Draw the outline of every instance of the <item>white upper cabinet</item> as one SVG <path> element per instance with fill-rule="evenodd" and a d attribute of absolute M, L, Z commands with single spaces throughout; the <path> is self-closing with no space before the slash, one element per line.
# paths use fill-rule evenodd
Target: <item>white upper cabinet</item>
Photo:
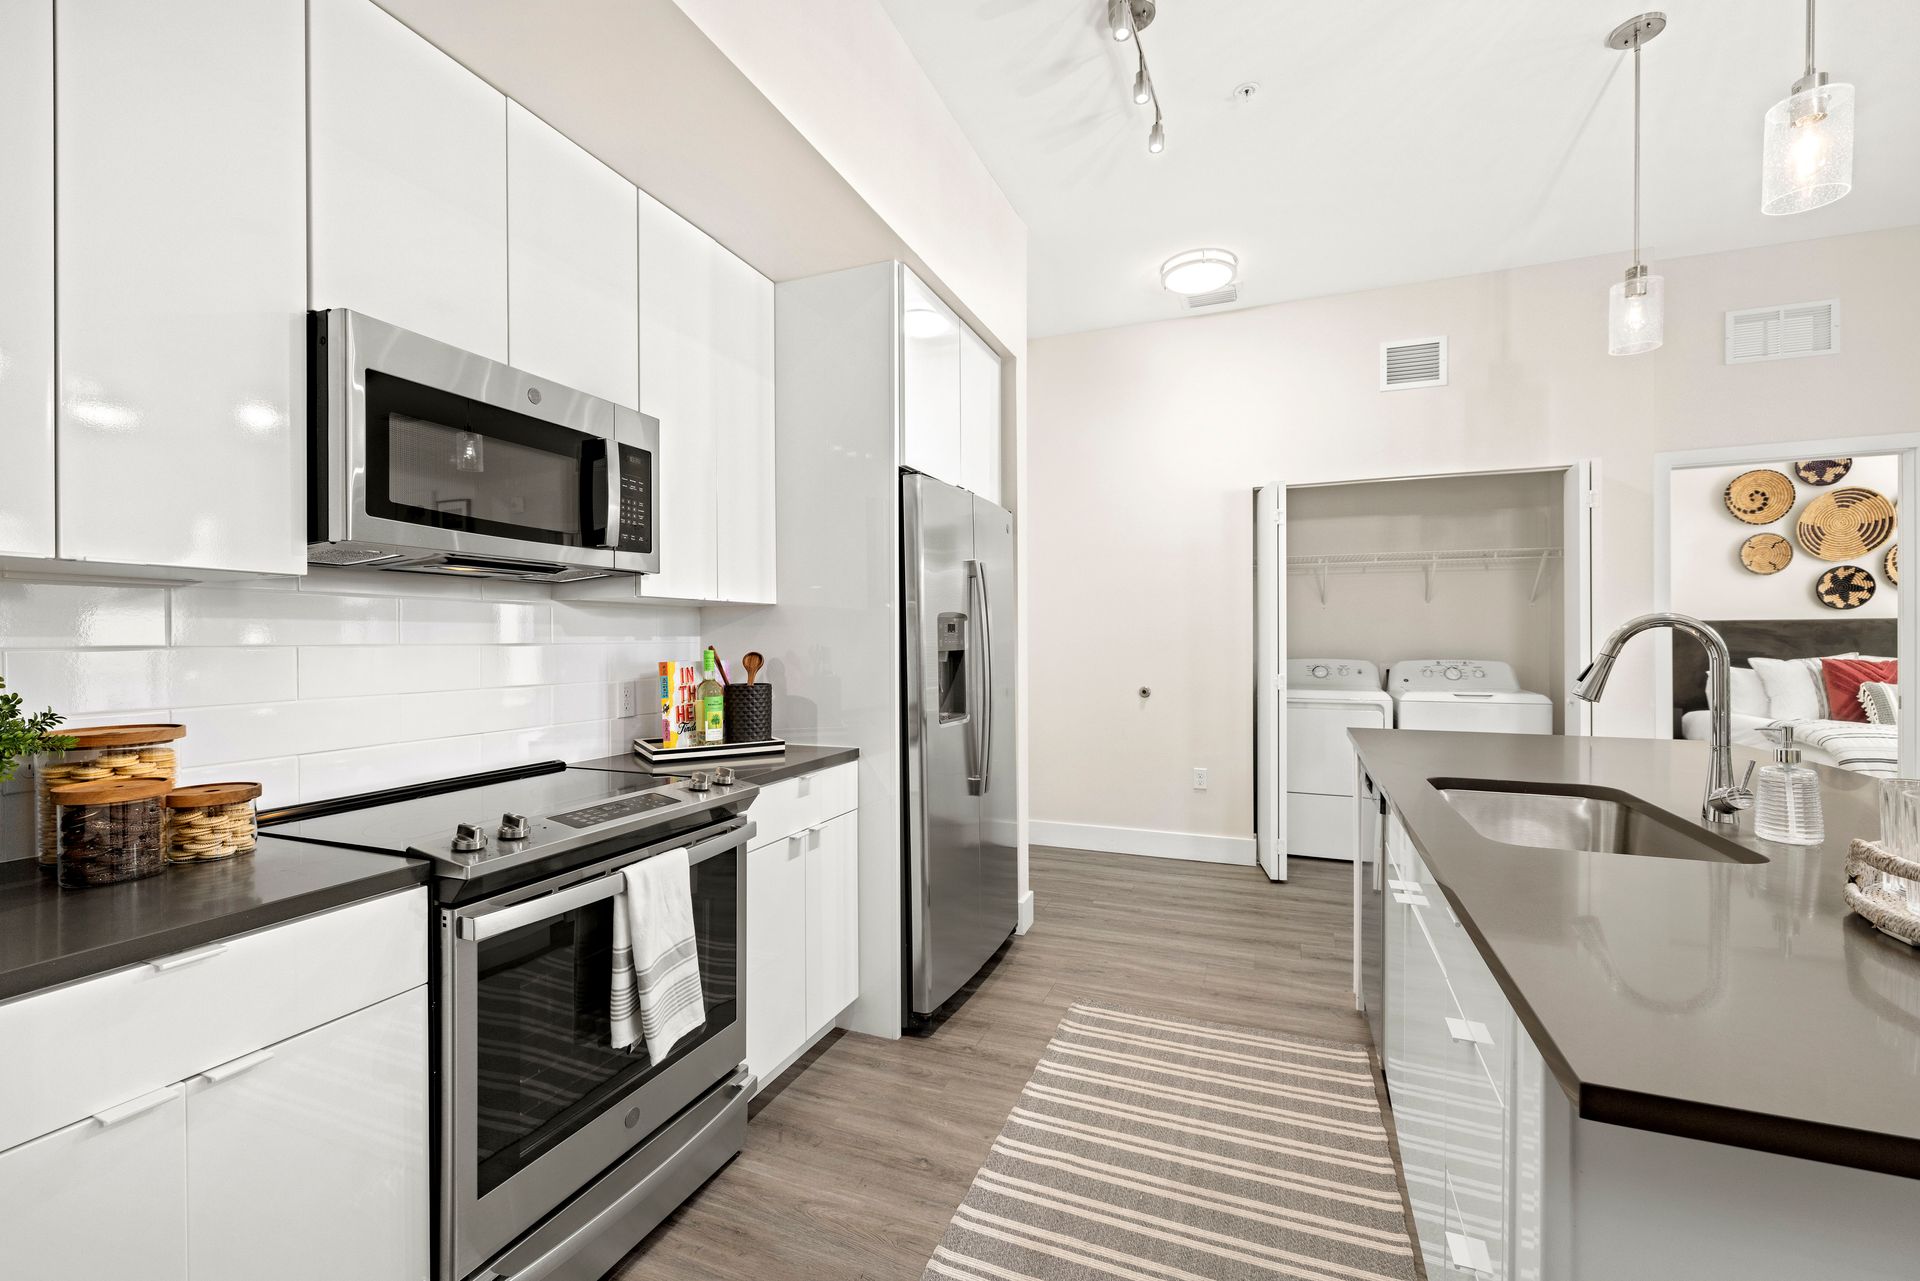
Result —
<path fill-rule="evenodd" d="M 964 488 L 1002 507 L 1002 363 L 999 355 L 970 329 L 961 330 L 960 371 L 960 411 L 961 483 Z"/>
<path fill-rule="evenodd" d="M 714 336 L 716 359 L 714 390 L 718 503 L 717 598 L 730 603 L 773 603 L 776 597 L 774 319 L 774 287 L 771 281 L 728 252 L 721 249 L 716 263 L 717 323 Z"/>
<path fill-rule="evenodd" d="M 902 268 L 902 334 L 903 404 L 901 458 L 903 465 L 951 484 L 962 483 L 960 391 L 960 322 L 947 305 L 910 271 Z"/>
<path fill-rule="evenodd" d="M 717 442 L 713 337 L 722 308 L 718 294 L 717 258 L 724 251 L 700 230 L 642 192 L 639 199 L 641 411 L 660 420 L 660 455 L 656 493 L 656 537 L 660 550 L 660 572 L 643 580 L 641 591 L 645 596 L 711 601 L 718 597 Z"/>
<path fill-rule="evenodd" d="M 58 554 L 63 558 L 173 567 L 297 574 L 305 567 L 301 491 L 304 438 L 305 52 L 302 0 L 67 0 L 60 5 L 56 71 L 59 517 Z"/>
<path fill-rule="evenodd" d="M 54 554 L 54 106 L 53 0 L 0 0 L 0 317 L 0 458 L 6 459 L 6 493 L 0 501 L 0 555 L 47 557 Z"/>
<path fill-rule="evenodd" d="M 368 0 L 310 0 L 311 305 L 316 308 L 346 307 L 498 361 L 509 361 L 506 98 Z"/>
<path fill-rule="evenodd" d="M 507 102 L 508 243 L 510 364 L 630 408 L 639 408 L 637 190 L 629 182 L 516 103 Z"/>

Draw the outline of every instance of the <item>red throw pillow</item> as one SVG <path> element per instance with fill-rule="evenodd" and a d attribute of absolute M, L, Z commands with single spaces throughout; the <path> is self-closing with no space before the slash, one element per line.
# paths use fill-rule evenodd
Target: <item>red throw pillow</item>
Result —
<path fill-rule="evenodd" d="M 1867 718 L 1859 699 L 1859 688 L 1864 682 L 1897 682 L 1897 661 L 1888 660 L 1848 659 L 1830 658 L 1821 660 L 1821 671 L 1827 694 L 1830 719 L 1866 723 Z"/>

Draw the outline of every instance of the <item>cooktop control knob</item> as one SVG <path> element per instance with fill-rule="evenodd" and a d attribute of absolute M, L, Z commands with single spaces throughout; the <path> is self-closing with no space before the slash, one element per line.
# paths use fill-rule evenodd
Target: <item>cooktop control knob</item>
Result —
<path fill-rule="evenodd" d="M 732 787 L 738 781 L 736 771 L 731 767 L 723 766 L 717 768 L 713 774 L 713 782 L 720 786 Z"/>
<path fill-rule="evenodd" d="M 488 844 L 488 835 L 482 825 L 473 823 L 459 823 L 456 828 L 451 844 L 452 850 L 458 853 L 471 853 L 482 849 Z"/>
<path fill-rule="evenodd" d="M 525 840 L 530 834 L 530 822 L 527 816 L 511 812 L 502 813 L 497 835 L 501 840 Z"/>
<path fill-rule="evenodd" d="M 688 777 L 684 786 L 691 792 L 706 792 L 711 790 L 712 784 L 712 777 L 705 771 L 694 771 Z"/>

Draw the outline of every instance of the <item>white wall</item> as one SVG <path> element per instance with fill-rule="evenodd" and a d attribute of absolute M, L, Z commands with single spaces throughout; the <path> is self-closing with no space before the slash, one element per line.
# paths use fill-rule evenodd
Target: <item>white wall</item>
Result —
<path fill-rule="evenodd" d="M 1404 659 L 1447 657 L 1492 659 L 1511 663 L 1523 687 L 1554 696 L 1557 718 L 1561 711 L 1563 566 L 1551 560 L 1535 591 L 1537 564 L 1435 573 L 1431 601 L 1423 571 L 1328 574 L 1325 604 L 1313 574 L 1293 574 L 1288 577 L 1288 657 L 1366 658 L 1384 669 Z M 1289 556 L 1560 546 L 1563 472 L 1416 479 L 1383 483 L 1296 487 L 1288 492 L 1287 532 Z"/>
<path fill-rule="evenodd" d="M 1814 592 L 1819 577 L 1834 563 L 1820 560 L 1800 547 L 1794 532 L 1807 504 L 1835 488 L 1861 486 L 1898 500 L 1898 456 L 1857 457 L 1847 477 L 1831 487 L 1811 486 L 1794 475 L 1794 459 L 1759 458 L 1748 464 L 1675 470 L 1671 483 L 1670 598 L 1674 609 L 1708 620 L 1834 618 L 1837 613 L 1820 603 Z M 1727 484 L 1745 471 L 1767 467 L 1787 475 L 1795 484 L 1798 500 L 1785 518 L 1765 526 L 1747 525 L 1728 512 L 1723 499 Z M 1741 563 L 1739 551 L 1746 539 L 1759 532 L 1779 533 L 1794 544 L 1794 556 L 1785 569 L 1771 575 L 1755 575 Z M 1877 585 L 1873 598 L 1846 616 L 1896 618 L 1898 593 L 1883 571 L 1886 545 L 1854 561 L 1873 575 Z"/>
<path fill-rule="evenodd" d="M 1591 457 L 1600 467 L 1594 621 L 1600 629 L 1653 606 L 1652 458 L 1660 451 L 1804 439 L 1822 422 L 1856 434 L 1906 430 L 1920 396 L 1913 299 L 1920 290 L 1920 227 L 1655 263 L 1667 280 L 1666 347 L 1638 358 L 1610 358 L 1605 351 L 1606 292 L 1622 266 L 1618 258 L 1592 259 L 1032 342 L 1030 441 L 1032 784 L 1034 819 L 1235 836 L 1251 832 L 1251 486 L 1562 464 Z M 1835 296 L 1846 303 L 1846 349 L 1827 357 L 1728 367 L 1722 360 L 1723 310 Z M 1628 649 L 1594 721 L 1601 734 L 1655 734 L 1662 720 L 1652 694 L 1653 645 Z M 1451 384 L 1443 389 L 1377 392 L 1380 342 L 1436 334 L 1450 337 Z M 1216 761 L 1209 792 L 1191 792 L 1189 769 Z M 1144 683 L 1157 691 L 1144 709 L 1134 691 Z"/>
<path fill-rule="evenodd" d="M 258 780 L 266 806 L 309 800 L 539 760 L 581 760 L 626 751 L 634 733 L 657 722 L 656 663 L 664 658 L 693 658 L 702 644 L 697 610 L 658 606 L 604 606 L 550 600 L 547 587 L 352 570 L 317 570 L 305 578 L 178 588 L 0 581 L 0 673 L 32 710 L 50 704 L 76 725 L 177 720 L 189 730 L 178 746 L 183 782 Z M 0 823 L 0 859 L 28 855 L 25 779 L 12 782 Z M 619 717 L 619 682 L 642 680 L 636 718 Z"/>

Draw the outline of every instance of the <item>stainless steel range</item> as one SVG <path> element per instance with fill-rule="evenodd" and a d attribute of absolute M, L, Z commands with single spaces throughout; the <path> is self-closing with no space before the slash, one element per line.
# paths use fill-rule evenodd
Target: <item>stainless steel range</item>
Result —
<path fill-rule="evenodd" d="M 740 1150 L 753 1081 L 744 1068 L 745 874 L 753 785 L 705 786 L 705 778 L 653 777 L 569 767 L 557 762 L 274 811 L 261 819 L 277 836 L 427 858 L 435 867 L 433 1002 L 437 1018 L 435 1270 L 438 1281 L 590 1281 L 600 1277 L 673 1209 Z M 656 1063 L 643 1048 L 614 1049 L 609 1033 L 613 908 L 626 868 L 657 853 L 687 848 L 706 1020 Z"/>

